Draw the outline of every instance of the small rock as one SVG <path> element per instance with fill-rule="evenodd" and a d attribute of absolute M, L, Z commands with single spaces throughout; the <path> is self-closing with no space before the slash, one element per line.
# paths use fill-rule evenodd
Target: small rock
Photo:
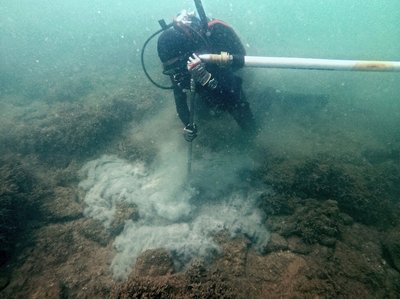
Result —
<path fill-rule="evenodd" d="M 352 217 L 345 213 L 339 213 L 339 216 L 342 221 L 343 224 L 346 225 L 352 225 L 354 221 Z"/>
<path fill-rule="evenodd" d="M 131 220 L 135 221 L 138 220 L 139 216 L 138 210 L 136 206 L 136 205 L 129 204 L 124 202 L 120 203 L 118 203 L 116 207 L 116 211 L 114 215 L 114 218 L 110 226 L 110 231 L 112 235 L 119 235 L 122 231 L 125 225 L 126 220 Z"/>
<path fill-rule="evenodd" d="M 302 254 L 304 254 L 305 255 L 310 253 L 311 252 L 311 248 L 304 243 L 300 238 L 296 237 L 290 237 L 288 240 L 288 246 L 289 250 L 295 253 Z"/>
<path fill-rule="evenodd" d="M 388 264 L 394 268 L 398 271 L 400 271 L 400 232 L 394 229 L 393 231 L 386 236 L 386 238 L 382 241 L 383 255 Z"/>
<path fill-rule="evenodd" d="M 271 233 L 271 236 L 269 241 L 265 249 L 266 253 L 267 252 L 279 251 L 288 249 L 288 243 L 285 238 L 284 238 L 280 235 L 276 233 Z"/>
<path fill-rule="evenodd" d="M 82 208 L 77 201 L 77 195 L 75 191 L 71 188 L 61 187 L 57 187 L 54 191 L 54 199 L 51 201 L 43 205 L 43 214 L 46 215 L 47 220 L 51 222 L 62 222 L 75 220 L 83 217 Z"/>
<path fill-rule="evenodd" d="M 162 276 L 174 272 L 174 268 L 172 258 L 170 254 L 164 249 L 157 249 L 153 250 L 148 250 L 139 256 L 136 263 L 134 273 L 135 276 Z"/>
<path fill-rule="evenodd" d="M 7 287 L 10 282 L 10 277 L 8 275 L 1 273 L 0 274 L 0 291 Z"/>
<path fill-rule="evenodd" d="M 87 239 L 95 242 L 101 245 L 102 246 L 107 246 L 111 238 L 111 236 L 110 232 L 106 229 L 104 227 L 101 222 L 93 219 L 89 219 L 86 221 L 80 226 L 79 233 L 81 235 Z"/>
<path fill-rule="evenodd" d="M 336 239 L 331 237 L 322 237 L 319 242 L 322 245 L 329 247 L 333 247 L 336 243 Z"/>

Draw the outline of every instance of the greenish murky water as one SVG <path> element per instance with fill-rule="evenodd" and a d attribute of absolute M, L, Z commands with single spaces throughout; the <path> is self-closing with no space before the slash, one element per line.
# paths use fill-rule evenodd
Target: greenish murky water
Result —
<path fill-rule="evenodd" d="M 398 197 L 400 142 L 400 73 L 359 72 L 248 68 L 240 70 L 248 100 L 261 126 L 261 131 L 250 154 L 239 151 L 240 133 L 236 128 L 226 133 L 225 126 L 230 128 L 231 120 L 223 117 L 210 125 L 199 120 L 200 134 L 195 150 L 193 164 L 198 176 L 194 190 L 182 188 L 186 158 L 186 146 L 180 135 L 180 123 L 176 116 L 172 93 L 155 88 L 144 75 L 140 61 L 142 45 L 150 35 L 159 29 L 158 20 L 165 19 L 167 23 L 182 9 L 194 9 L 193 1 L 79 0 L 3 0 L 0 4 L 0 154 L 18 153 L 28 156 L 32 153 L 62 169 L 72 160 L 78 160 L 75 174 L 80 173 L 80 183 L 72 180 L 75 188 L 83 188 L 88 195 L 81 200 L 86 217 L 98 220 L 107 228 L 112 227 L 115 212 L 127 203 L 142 209 L 142 217 L 139 221 L 118 220 L 120 230 L 114 244 L 118 253 L 111 263 L 115 276 L 127 278 L 136 257 L 145 250 L 165 245 L 176 254 L 182 263 L 197 255 L 208 257 L 220 249 L 209 236 L 225 228 L 233 237 L 240 231 L 261 248 L 269 237 L 257 201 L 260 195 L 269 196 L 269 183 L 275 183 L 283 189 L 292 186 L 297 197 L 308 190 L 317 197 L 319 193 L 303 183 L 313 183 L 313 171 L 320 171 L 336 184 L 346 182 L 364 195 L 371 194 L 371 201 L 354 209 L 356 213 L 371 209 L 381 195 L 394 206 Z M 242 39 L 248 55 L 361 60 L 387 60 L 400 61 L 400 0 L 353 0 L 211 1 L 203 0 L 203 5 L 209 17 L 222 19 L 231 25 Z M 163 75 L 153 40 L 145 53 L 146 66 L 154 79 L 163 84 L 169 84 Z M 298 181 L 290 184 L 271 177 L 269 172 L 280 173 L 278 161 L 286 161 L 290 174 L 304 172 L 307 182 Z M 336 199 L 347 214 L 353 211 L 346 200 L 359 198 L 352 193 L 350 197 Z M 359 178 L 366 168 L 370 176 L 351 185 L 346 179 L 353 176 Z M 249 177 L 245 172 L 260 168 L 260 178 Z M 310 167 L 320 162 L 329 164 L 329 170 Z M 336 186 L 328 189 L 335 195 L 346 192 Z M 384 182 L 376 192 L 376 177 L 383 177 Z M 356 214 L 351 216 L 367 224 L 369 216 L 358 218 Z M 255 182 L 259 179 L 267 183 L 261 190 Z M 198 195 L 203 194 L 202 200 L 191 202 Z M 313 163 L 300 164 L 313 158 Z M 225 211 L 224 217 L 215 210 Z"/>

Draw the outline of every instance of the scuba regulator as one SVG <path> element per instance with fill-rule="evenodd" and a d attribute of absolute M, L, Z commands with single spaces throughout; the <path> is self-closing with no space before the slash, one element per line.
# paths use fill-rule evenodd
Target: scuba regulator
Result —
<path fill-rule="evenodd" d="M 150 36 L 145 42 L 141 50 L 141 62 L 142 68 L 145 74 L 149 81 L 159 88 L 164 89 L 172 89 L 172 86 L 164 86 L 158 83 L 152 79 L 145 66 L 144 57 L 145 51 L 148 44 L 154 37 L 166 30 L 172 27 L 188 36 L 192 38 L 196 38 L 200 40 L 206 45 L 208 44 L 207 37 L 209 35 L 208 24 L 208 20 L 201 2 L 201 0 L 194 0 L 197 12 L 199 16 L 200 20 L 199 24 L 195 23 L 197 19 L 194 13 L 190 13 L 184 10 L 179 14 L 175 17 L 171 23 L 167 24 L 164 19 L 158 21 L 161 27 L 161 28 Z"/>

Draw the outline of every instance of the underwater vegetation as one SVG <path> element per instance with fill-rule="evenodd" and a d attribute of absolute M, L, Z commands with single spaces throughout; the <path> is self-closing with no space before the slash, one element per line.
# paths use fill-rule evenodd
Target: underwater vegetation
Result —
<path fill-rule="evenodd" d="M 208 298 L 235 298 L 236 296 L 229 283 L 224 276 L 223 271 L 208 271 L 206 265 L 200 261 L 194 261 L 185 272 L 187 274 L 178 273 L 171 276 L 172 260 L 171 256 L 163 250 L 148 250 L 141 256 L 137 262 L 138 266 L 135 273 L 133 273 L 128 281 L 122 284 L 114 286 L 110 298 Z"/>
<path fill-rule="evenodd" d="M 265 182 L 271 184 L 278 193 L 296 198 L 300 202 L 310 198 L 320 201 L 332 200 L 337 202 L 340 211 L 349 215 L 355 220 L 365 224 L 372 224 L 384 227 L 389 227 L 397 223 L 398 219 L 395 211 L 399 201 L 394 191 L 398 183 L 398 177 L 392 174 L 398 173 L 398 166 L 391 164 L 381 168 L 357 161 L 348 161 L 325 157 L 320 157 L 296 162 L 277 159 L 271 163 L 275 165 L 263 175 Z M 280 207 L 285 211 L 286 207 Z M 271 210 L 271 204 L 268 205 Z"/>
<path fill-rule="evenodd" d="M 4 156 L 0 161 L 1 260 L 3 264 L 9 260 L 19 236 L 24 232 L 24 223 L 35 213 L 36 219 L 46 225 L 29 231 L 35 233 L 36 247 L 28 248 L 25 258 L 26 268 L 16 269 L 19 276 L 27 277 L 33 267 L 39 267 L 34 279 L 23 283 L 17 278 L 9 278 L 2 294 L 25 294 L 53 292 L 54 297 L 149 298 L 241 298 L 264 298 L 266 294 L 285 295 L 289 285 L 293 287 L 293 297 L 314 297 L 318 295 L 332 298 L 349 295 L 356 297 L 394 297 L 400 290 L 398 281 L 400 243 L 398 209 L 399 168 L 395 145 L 387 152 L 371 150 L 350 156 L 314 155 L 306 159 L 275 154 L 267 147 L 263 148 L 258 168 L 239 175 L 250 185 L 266 191 L 255 199 L 259 207 L 267 216 L 260 225 L 272 233 L 263 253 L 255 253 L 248 238 L 214 237 L 223 251 L 211 265 L 196 260 L 182 271 L 177 271 L 172 254 L 164 249 L 147 250 L 140 254 L 126 282 L 114 282 L 108 272 L 111 243 L 116 234 L 123 233 L 126 219 L 135 223 L 143 214 L 137 207 L 120 203 L 116 207 L 117 218 L 106 231 L 100 221 L 84 218 L 84 203 L 80 201 L 76 187 L 78 180 L 77 173 L 87 159 L 105 152 L 115 154 L 131 162 L 140 159 L 150 162 L 157 151 L 146 130 L 140 129 L 140 124 L 148 106 L 139 99 L 119 96 L 98 105 L 78 103 L 61 105 L 23 130 L 17 127 L 6 140 L 22 159 L 29 160 L 37 156 L 47 173 L 38 180 L 16 156 Z M 40 186 L 45 181 L 52 196 L 40 201 L 44 205 L 39 205 Z M 40 281 L 50 278 L 57 282 L 51 287 L 38 287 Z M 211 158 L 209 170 L 215 173 L 219 166 Z M 129 129 L 139 127 L 135 133 L 123 131 L 130 122 Z M 220 148 L 210 142 L 205 145 L 216 151 Z M 195 163 L 206 163 L 207 157 L 201 157 Z M 171 151 L 165 146 L 165 155 L 171 158 Z M 201 136 L 198 143 L 209 141 Z M 128 176 L 129 187 L 133 183 Z M 196 148 L 196 154 L 203 154 Z M 139 230 L 131 230 L 137 235 Z"/>
<path fill-rule="evenodd" d="M 135 106 L 133 102 L 127 99 L 121 98 L 113 98 L 107 103 L 93 107 L 94 106 L 85 106 L 78 104 L 72 104 L 59 107 L 49 115 L 43 119 L 37 121 L 29 127 L 25 126 L 15 128 L 15 131 L 5 138 L 10 149 L 23 154 L 37 154 L 42 160 L 58 164 L 64 164 L 74 158 L 81 159 L 89 156 L 101 149 L 106 144 L 113 140 L 116 134 L 122 130 L 123 126 L 135 116 Z"/>

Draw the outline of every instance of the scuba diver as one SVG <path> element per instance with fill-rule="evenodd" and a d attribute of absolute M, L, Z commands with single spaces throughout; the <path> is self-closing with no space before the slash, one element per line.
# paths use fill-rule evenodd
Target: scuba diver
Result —
<path fill-rule="evenodd" d="M 242 89 L 242 79 L 234 73 L 238 67 L 223 67 L 216 64 L 206 64 L 197 56 L 204 53 L 219 54 L 224 51 L 232 54 L 245 55 L 245 49 L 236 33 L 228 24 L 216 19 L 208 20 L 205 24 L 192 13 L 183 11 L 174 18 L 173 25 L 163 31 L 158 39 L 157 46 L 158 55 L 163 65 L 163 74 L 170 76 L 178 115 L 184 126 L 183 133 L 186 141 L 191 142 L 197 135 L 197 128 L 191 119 L 187 100 L 191 87 L 191 79 L 195 84 L 195 91 L 209 110 L 217 112 L 228 111 L 243 131 L 250 137 L 255 135 L 256 129 L 254 117 Z"/>

